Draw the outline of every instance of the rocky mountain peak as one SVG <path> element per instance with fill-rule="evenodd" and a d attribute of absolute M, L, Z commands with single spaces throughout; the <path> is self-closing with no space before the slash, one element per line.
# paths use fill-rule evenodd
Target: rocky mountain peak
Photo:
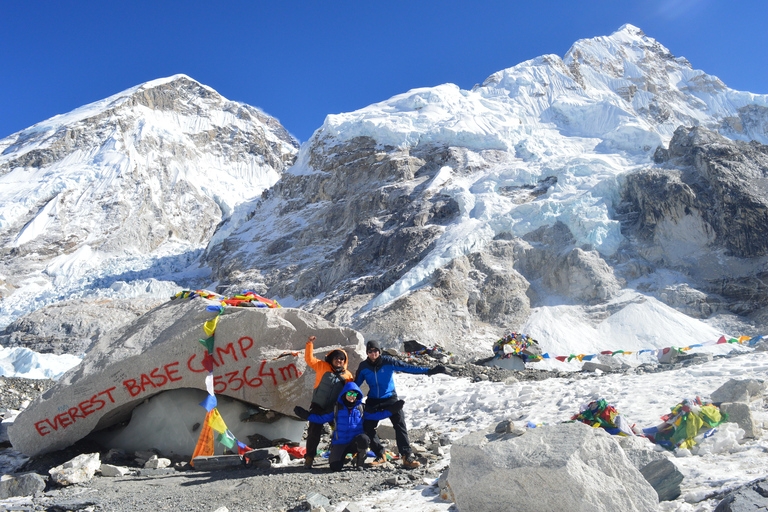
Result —
<path fill-rule="evenodd" d="M 0 203 L 0 240 L 5 248 L 0 254 L 0 287 L 4 299 L 0 306 L 0 324 L 14 317 L 15 301 L 25 302 L 24 291 L 36 279 L 46 292 L 33 294 L 41 306 L 62 295 L 58 287 L 82 286 L 82 279 L 96 279 L 87 288 L 111 287 L 128 268 L 137 276 L 154 276 L 153 261 L 162 257 L 166 271 L 187 266 L 211 237 L 217 225 L 229 216 L 236 205 L 257 196 L 277 181 L 282 172 L 294 162 L 299 144 L 277 121 L 253 106 L 230 101 L 184 74 L 148 82 L 42 122 L 0 141 L 0 177 L 4 180 Z M 154 287 L 146 284 L 126 293 L 145 293 Z M 178 286 L 174 282 L 156 290 Z"/>

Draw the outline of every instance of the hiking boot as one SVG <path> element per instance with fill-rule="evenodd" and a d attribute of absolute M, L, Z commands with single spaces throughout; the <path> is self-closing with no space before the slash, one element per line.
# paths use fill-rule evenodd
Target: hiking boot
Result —
<path fill-rule="evenodd" d="M 388 461 L 384 454 L 380 454 L 382 455 L 377 455 L 374 460 L 370 463 L 372 466 L 376 466 L 384 463 Z"/>
<path fill-rule="evenodd" d="M 413 469 L 419 467 L 420 463 L 417 461 L 415 456 L 411 452 L 403 457 L 402 464 L 404 468 Z"/>
<path fill-rule="evenodd" d="M 307 468 L 311 468 L 313 464 L 314 460 L 314 457 L 309 456 L 305 456 L 304 461 L 304 467 Z"/>

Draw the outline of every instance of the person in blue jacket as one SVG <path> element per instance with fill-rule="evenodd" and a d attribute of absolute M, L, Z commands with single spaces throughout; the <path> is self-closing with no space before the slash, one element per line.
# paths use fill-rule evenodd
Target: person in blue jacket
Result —
<path fill-rule="evenodd" d="M 433 375 L 437 373 L 446 373 L 446 368 L 442 365 L 431 368 L 411 366 L 387 355 L 382 355 L 378 341 L 367 341 L 366 347 L 367 357 L 358 367 L 355 378 L 355 382 L 359 387 L 364 382 L 368 383 L 369 389 L 365 405 L 366 415 L 363 426 L 365 434 L 370 438 L 370 446 L 376 457 L 373 464 L 378 464 L 385 461 L 384 454 L 385 450 L 376 433 L 376 429 L 379 420 L 370 414 L 387 408 L 399 401 L 396 392 L 393 376 L 393 372 L 405 372 L 415 374 Z M 408 437 L 404 414 L 401 408 L 392 413 L 390 417 L 395 433 L 397 447 L 402 459 L 403 466 L 407 468 L 415 468 L 420 465 L 413 453 Z"/>
<path fill-rule="evenodd" d="M 347 382 L 338 398 L 333 412 L 321 415 L 311 413 L 301 407 L 295 407 L 294 412 L 299 418 L 320 424 L 333 422 L 334 427 L 329 458 L 330 471 L 340 471 L 345 463 L 347 454 L 355 454 L 355 462 L 358 468 L 363 468 L 367 455 L 370 439 L 364 432 L 363 425 L 364 419 L 381 420 L 391 416 L 394 411 L 399 411 L 403 405 L 403 401 L 396 402 L 374 413 L 365 413 L 362 403 L 363 394 L 359 387 L 353 382 Z"/>

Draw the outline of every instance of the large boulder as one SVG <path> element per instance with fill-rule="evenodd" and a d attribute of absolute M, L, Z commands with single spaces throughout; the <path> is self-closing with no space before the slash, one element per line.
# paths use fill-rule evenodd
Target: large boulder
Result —
<path fill-rule="evenodd" d="M 165 391 L 186 388 L 205 390 L 208 372 L 204 366 L 205 347 L 198 341 L 208 337 L 203 328 L 204 323 L 216 317 L 217 313 L 207 310 L 207 306 L 219 303 L 200 298 L 171 301 L 151 311 L 125 327 L 101 337 L 91 348 L 81 363 L 19 415 L 8 432 L 15 449 L 32 456 L 66 447 L 91 433 L 127 420 L 134 408 L 152 396 Z M 362 336 L 352 329 L 338 327 L 320 317 L 297 309 L 283 308 L 225 308 L 215 329 L 212 361 L 215 393 L 291 416 L 294 405 L 310 403 L 314 374 L 304 377 L 305 365 L 302 351 L 309 335 L 316 335 L 317 357 L 321 357 L 332 348 L 343 348 L 348 352 L 350 368 L 354 369 L 362 359 L 358 354 L 363 353 Z"/>
<path fill-rule="evenodd" d="M 651 511 L 657 509 L 658 503 L 656 492 L 629 460 L 616 440 L 601 429 L 594 429 L 580 423 L 567 423 L 531 429 L 521 436 L 496 433 L 490 429 L 470 434 L 456 441 L 451 447 L 451 467 L 447 480 L 459 510 L 477 512 L 518 510 L 533 511 L 567 510 L 572 511 Z"/>
<path fill-rule="evenodd" d="M 766 382 L 755 379 L 731 379 L 711 393 L 711 400 L 716 405 L 727 402 L 734 402 L 747 403 L 762 397 L 766 388 Z"/>

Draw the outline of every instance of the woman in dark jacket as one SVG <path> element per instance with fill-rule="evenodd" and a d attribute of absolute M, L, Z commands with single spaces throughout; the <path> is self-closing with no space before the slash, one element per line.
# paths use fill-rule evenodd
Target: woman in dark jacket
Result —
<path fill-rule="evenodd" d="M 348 360 L 346 352 L 340 349 L 334 350 L 327 354 L 324 360 L 320 360 L 314 357 L 313 350 L 313 344 L 316 339 L 316 336 L 309 336 L 305 349 L 305 361 L 309 367 L 315 370 L 316 374 L 312 399 L 309 412 L 313 414 L 323 415 L 331 411 L 344 385 L 353 380 L 353 376 L 347 369 Z M 312 467 L 323 429 L 323 424 L 310 422 L 307 428 L 306 452 L 304 466 Z"/>

